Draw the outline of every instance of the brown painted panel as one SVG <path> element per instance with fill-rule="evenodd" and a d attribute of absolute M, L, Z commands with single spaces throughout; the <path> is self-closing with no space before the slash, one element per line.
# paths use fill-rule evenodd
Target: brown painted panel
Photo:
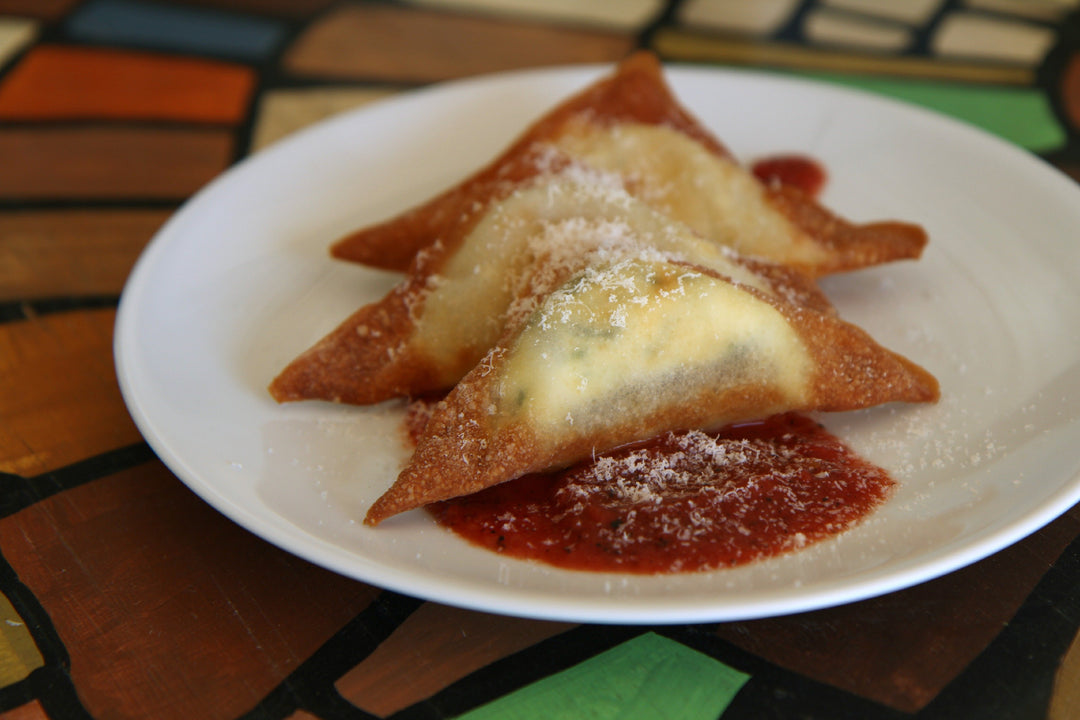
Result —
<path fill-rule="evenodd" d="M 97 454 L 139 442 L 141 437 L 131 420 L 121 398 L 113 366 L 112 335 L 115 313 L 112 309 L 52 314 L 27 320 L 0 324 L 0 437 L 0 471 L 29 476 L 37 475 Z"/>
<path fill-rule="evenodd" d="M 368 712 L 384 717 L 427 698 L 468 674 L 487 665 L 572 628 L 573 624 L 522 619 L 492 615 L 435 604 L 427 603 L 410 616 L 377 650 L 338 681 L 336 687 L 342 696 Z"/>
<path fill-rule="evenodd" d="M 103 48 L 45 45 L 34 48 L 8 73 L 0 87 L 0 120 L 59 119 L 146 119 L 217 123 L 238 123 L 243 119 L 255 81 L 254 71 L 247 67 L 218 61 Z"/>
<path fill-rule="evenodd" d="M 848 606 L 778 618 L 720 625 L 718 635 L 772 662 L 819 681 L 906 712 L 918 712 L 971 663 L 999 633 L 1067 545 L 1080 534 L 1080 517 L 1069 514 L 1027 539 L 983 561 L 939 579 L 912 588 Z"/>
<path fill-rule="evenodd" d="M 284 62 L 285 68 L 297 74 L 333 77 L 354 77 L 406 82 L 426 82 L 496 71 L 557 64 L 609 62 L 619 59 L 634 47 L 634 38 L 627 35 L 508 21 L 475 16 L 445 14 L 378 4 L 365 5 L 343 5 L 314 22 L 289 51 Z"/>
<path fill-rule="evenodd" d="M 230 162 L 233 139 L 230 132 L 217 130 L 193 130 L 113 126 L 109 127 L 63 127 L 11 128 L 0 130 L 0 157 L 4 158 L 4 170 L 0 175 L 0 198 L 21 199 L 74 198 L 79 199 L 184 199 L 226 168 Z"/>
<path fill-rule="evenodd" d="M 149 240 L 171 214 L 171 210 L 122 209 L 88 210 L 69 210 L 12 212 L 0 214 L 0 301 L 58 296 L 97 295 L 119 294 L 134 262 Z"/>
<path fill-rule="evenodd" d="M 0 0 L 0 15 L 8 15 L 28 17 L 43 19 L 57 19 L 77 4 L 80 0 Z"/>
<path fill-rule="evenodd" d="M 1060 91 L 1062 104 L 1066 116 L 1074 131 L 1080 131 L 1080 49 L 1067 62 L 1061 81 Z"/>
<path fill-rule="evenodd" d="M 21 581 L 28 586 L 50 617 L 71 659 L 70 674 L 81 701 L 92 717 L 150 717 L 168 720 L 235 718 L 252 707 L 377 596 L 379 590 L 315 567 L 273 547 L 221 516 L 184 487 L 163 465 L 155 461 L 57 494 L 0 521 L 0 546 Z"/>

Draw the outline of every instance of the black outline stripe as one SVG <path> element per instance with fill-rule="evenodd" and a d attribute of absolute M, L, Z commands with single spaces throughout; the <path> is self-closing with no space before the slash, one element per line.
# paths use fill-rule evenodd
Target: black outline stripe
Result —
<path fill-rule="evenodd" d="M 584 625 L 551 638 L 480 669 L 429 698 L 391 716 L 388 720 L 429 720 L 455 717 L 558 673 L 643 634 L 652 632 L 685 645 L 751 677 L 722 715 L 723 720 L 761 720 L 765 718 L 853 718 L 881 720 L 900 720 L 910 716 L 793 673 L 747 653 L 717 637 L 710 630 L 716 626 L 624 626 Z"/>
<path fill-rule="evenodd" d="M 119 295 L 105 294 L 107 295 L 90 295 L 40 298 L 0 302 L 0 323 L 29 320 L 35 317 L 61 313 L 85 310 L 92 310 L 117 307 L 119 302 Z"/>
<path fill-rule="evenodd" d="M 1067 165 L 1080 163 L 1080 124 L 1075 123 L 1067 108 L 1063 92 L 1064 76 L 1070 62 L 1080 55 L 1080 8 L 1068 15 L 1056 28 L 1057 36 L 1054 45 L 1045 57 L 1036 74 L 1035 88 L 1042 92 L 1067 137 L 1064 147 L 1043 155 L 1044 159 L 1059 167 Z"/>
<path fill-rule="evenodd" d="M 299 709 L 305 710 L 324 720 L 375 720 L 376 716 L 364 711 L 343 698 L 334 687 L 335 682 L 366 658 L 422 605 L 424 601 L 384 590 L 377 598 L 295 670 L 250 711 L 240 716 L 239 720 L 281 720 Z"/>
<path fill-rule="evenodd" d="M 140 442 L 135 444 L 109 451 L 33 477 L 25 478 L 7 473 L 0 473 L 0 482 L 5 489 L 0 496 L 0 518 L 11 515 L 58 493 L 121 471 L 136 467 L 157 458 L 146 442 Z"/>
<path fill-rule="evenodd" d="M 868 699 L 786 669 L 752 654 L 715 635 L 715 625 L 692 625 L 688 626 L 667 626 L 654 630 L 659 634 L 700 652 L 730 667 L 751 676 L 722 715 L 723 720 L 753 720 L 798 718 L 808 720 L 901 720 L 913 716 Z"/>
<path fill-rule="evenodd" d="M 852 719 L 869 720 L 952 720 L 959 717 L 991 717 L 1002 720 L 1031 720 L 1045 717 L 1056 670 L 1080 628 L 1080 536 L 1060 556 L 1005 627 L 969 667 L 919 713 L 906 713 L 785 669 L 737 647 L 715 634 L 716 625 L 614 626 L 580 626 L 481 668 L 432 696 L 391 716 L 391 720 L 424 720 L 455 717 L 561 671 L 646 632 L 655 632 L 752 676 L 723 714 L 723 720 L 779 720 L 793 717 L 822 720 Z M 326 714 L 327 720 L 362 716 Z"/>
<path fill-rule="evenodd" d="M 43 666 L 34 670 L 22 681 L 0 688 L 0 712 L 9 711 L 34 701 L 39 703 L 49 718 L 56 720 L 85 720 L 91 717 L 79 700 L 70 675 L 70 657 L 46 611 L 29 588 L 21 582 L 7 560 L 0 555 L 0 590 L 25 624 L 43 659 Z"/>
<path fill-rule="evenodd" d="M 1019 609 L 985 650 L 919 714 L 920 720 L 948 720 L 959 717 L 990 718 L 997 720 L 1025 720 L 1046 717 L 1053 692 L 1053 685 L 1061 660 L 1080 631 L 1080 536 L 1060 554 Z"/>
<path fill-rule="evenodd" d="M 95 210 L 177 210 L 188 198 L 81 198 L 75 197 L 53 198 L 20 198 L 0 197 L 0 211 L 12 214 L 27 212 L 82 210 L 90 211 Z"/>
<path fill-rule="evenodd" d="M 611 625 L 583 625 L 547 639 L 481 668 L 430 697 L 390 716 L 389 720 L 424 720 L 453 717 L 478 707 L 573 666 L 649 631 L 648 627 Z"/>

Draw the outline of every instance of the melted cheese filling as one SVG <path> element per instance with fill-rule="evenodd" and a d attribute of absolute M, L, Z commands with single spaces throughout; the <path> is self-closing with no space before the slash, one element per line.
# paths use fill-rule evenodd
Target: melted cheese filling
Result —
<path fill-rule="evenodd" d="M 540 296 L 558 287 L 568 277 L 595 262 L 608 262 L 632 256 L 679 260 L 703 266 L 766 293 L 774 293 L 772 286 L 730 258 L 728 250 L 694 235 L 688 228 L 670 220 L 624 191 L 616 177 L 594 173 L 595 177 L 583 178 L 581 167 L 563 175 L 547 176 L 497 202 L 486 212 L 438 276 L 431 278 L 413 341 L 429 357 L 437 359 L 448 383 L 454 382 L 478 362 L 499 337 L 508 319 L 527 316 Z"/>
<path fill-rule="evenodd" d="M 587 270 L 553 293 L 534 314 L 508 354 L 494 412 L 516 421 L 524 420 L 546 432 L 587 435 L 591 428 L 604 426 L 623 413 L 647 415 L 691 391 L 695 384 L 764 388 L 795 406 L 807 397 L 812 363 L 802 342 L 782 314 L 766 301 L 730 283 L 677 264 L 634 260 Z"/>
<path fill-rule="evenodd" d="M 647 203 L 685 224 L 705 237 L 730 247 L 745 255 L 753 255 L 786 264 L 817 265 L 827 253 L 769 203 L 759 181 L 737 164 L 712 153 L 687 136 L 669 127 L 631 123 L 602 128 L 587 122 L 575 122 L 557 142 L 557 146 L 568 154 L 604 171 L 616 173 L 627 179 L 631 192 Z"/>

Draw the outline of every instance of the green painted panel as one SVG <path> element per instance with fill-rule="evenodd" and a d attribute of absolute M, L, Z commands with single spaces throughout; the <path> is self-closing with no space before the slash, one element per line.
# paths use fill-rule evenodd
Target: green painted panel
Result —
<path fill-rule="evenodd" d="M 750 677 L 679 643 L 653 633 L 646 633 L 566 670 L 543 679 L 461 716 L 459 720 L 575 720 L 586 717 L 597 720 L 716 720 Z"/>
<path fill-rule="evenodd" d="M 1066 142 L 1066 134 L 1054 113 L 1043 90 L 1033 87 L 1000 86 L 832 73 L 797 73 L 800 75 L 857 88 L 923 106 L 971 123 L 1031 151 L 1046 152 L 1060 148 Z"/>

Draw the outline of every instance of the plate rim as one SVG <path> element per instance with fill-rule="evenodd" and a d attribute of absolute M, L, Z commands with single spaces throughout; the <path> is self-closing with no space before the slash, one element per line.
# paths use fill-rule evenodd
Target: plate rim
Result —
<path fill-rule="evenodd" d="M 540 78 L 565 80 L 587 78 L 611 68 L 611 64 L 587 64 L 493 73 L 440 83 L 403 92 L 319 121 L 239 160 L 183 202 L 147 244 L 132 269 L 121 294 L 114 327 L 114 363 L 122 397 L 140 433 L 164 464 L 190 489 L 228 519 L 270 543 L 308 561 L 361 582 L 442 603 L 502 614 L 542 619 L 602 623 L 643 623 L 658 624 L 751 619 L 819 609 L 882 595 L 945 575 L 993 554 L 1041 528 L 1080 501 L 1080 476 L 1063 485 L 1022 522 L 1012 522 L 1010 532 L 980 533 L 957 549 L 941 553 L 912 580 L 912 569 L 899 573 L 894 571 L 873 582 L 873 588 L 851 593 L 851 583 L 835 579 L 817 589 L 792 597 L 760 598 L 751 609 L 674 603 L 659 613 L 655 608 L 618 607 L 618 598 L 602 597 L 575 600 L 570 606 L 551 606 L 549 595 L 505 586 L 490 599 L 465 585 L 448 594 L 434 594 L 422 577 L 390 567 L 377 579 L 372 579 L 347 562 L 356 556 L 294 525 L 293 529 L 309 541 L 293 535 L 268 537 L 265 518 L 249 509 L 236 507 L 207 484 L 161 432 L 144 407 L 129 353 L 133 345 L 138 301 L 151 277 L 149 269 L 161 253 L 183 236 L 177 229 L 208 197 L 275 154 L 293 152 L 334 125 L 354 123 L 356 117 L 373 112 L 392 112 L 397 105 L 422 102 L 433 93 L 455 93 L 464 88 L 482 89 L 488 83 Z M 1080 195 L 1072 178 L 1030 153 L 969 123 L 904 101 L 820 80 L 785 75 L 766 70 L 678 63 L 664 65 L 667 75 L 730 76 L 807 88 L 873 102 L 925 117 L 929 121 L 977 136 L 1044 173 L 1049 172 Z M 319 546 L 337 550 L 330 558 L 316 551 Z M 518 597 L 514 606 L 505 605 L 505 593 Z"/>

